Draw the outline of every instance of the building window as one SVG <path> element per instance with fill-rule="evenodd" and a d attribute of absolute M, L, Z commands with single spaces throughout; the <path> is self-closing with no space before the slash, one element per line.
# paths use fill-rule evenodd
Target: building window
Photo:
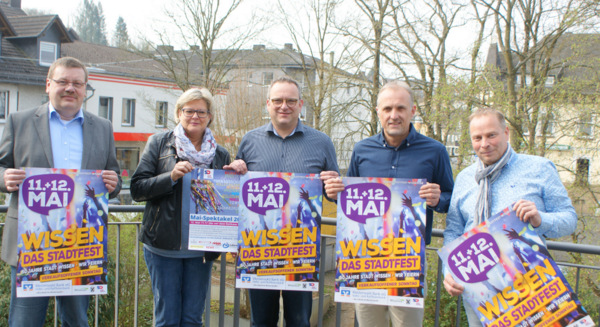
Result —
<path fill-rule="evenodd" d="M 155 126 L 158 127 L 167 127 L 168 107 L 168 102 L 158 101 L 156 107 L 156 122 Z"/>
<path fill-rule="evenodd" d="M 532 76 L 530 75 L 526 75 L 525 78 L 525 86 L 530 86 L 532 82 Z M 521 85 L 522 81 L 522 77 L 521 74 L 518 74 L 516 77 L 516 83 L 517 85 Z"/>
<path fill-rule="evenodd" d="M 577 123 L 577 133 L 579 137 L 586 138 L 591 138 L 593 137 L 594 129 L 594 120 L 592 115 L 590 114 L 585 114 L 580 117 L 580 118 Z"/>
<path fill-rule="evenodd" d="M 544 135 L 553 135 L 554 133 L 554 114 L 550 113 L 548 113 L 545 117 L 545 118 L 542 122 L 542 126 Z"/>
<path fill-rule="evenodd" d="M 576 177 L 576 184 L 580 186 L 584 186 L 588 184 L 589 172 L 589 159 L 583 158 L 579 158 L 578 160 L 577 158 Z"/>
<path fill-rule="evenodd" d="M 547 76 L 545 83 L 546 86 L 551 86 L 555 84 L 555 77 L 554 75 L 551 75 Z"/>
<path fill-rule="evenodd" d="M 122 126 L 134 126 L 135 124 L 135 99 L 123 99 L 122 121 Z"/>
<path fill-rule="evenodd" d="M 4 121 L 7 117 L 9 112 L 9 91 L 0 91 L 0 121 Z"/>
<path fill-rule="evenodd" d="M 99 99 L 99 103 L 98 116 L 105 118 L 112 122 L 113 108 L 113 98 L 111 97 L 100 97 Z"/>
<path fill-rule="evenodd" d="M 447 136 L 446 143 L 446 148 L 448 153 L 450 157 L 457 157 L 459 154 L 459 145 L 460 135 L 452 134 L 451 134 Z"/>
<path fill-rule="evenodd" d="M 40 42 L 39 64 L 42 66 L 50 66 L 57 58 L 57 44 L 53 43 L 45 42 Z"/>
<path fill-rule="evenodd" d="M 262 75 L 263 79 L 262 84 L 265 85 L 270 85 L 273 80 L 273 76 L 274 76 L 273 72 L 263 72 Z"/>
<path fill-rule="evenodd" d="M 116 147 L 116 156 L 120 169 L 121 167 L 122 188 L 129 189 L 130 187 L 131 176 L 135 170 L 139 162 L 139 156 L 140 152 L 139 148 Z"/>

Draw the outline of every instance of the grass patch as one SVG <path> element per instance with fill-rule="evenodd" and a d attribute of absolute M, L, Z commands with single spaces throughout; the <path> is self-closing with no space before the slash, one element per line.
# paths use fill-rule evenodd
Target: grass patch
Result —
<path fill-rule="evenodd" d="M 224 306 L 225 315 L 229 316 L 233 316 L 234 314 L 234 307 L 233 303 L 228 303 L 226 302 Z M 220 301 L 216 300 L 211 300 L 211 312 L 215 313 L 219 313 L 219 311 Z"/>

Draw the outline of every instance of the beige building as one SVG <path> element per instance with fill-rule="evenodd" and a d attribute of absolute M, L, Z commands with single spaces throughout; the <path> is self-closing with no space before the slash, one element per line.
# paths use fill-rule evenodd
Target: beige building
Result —
<path fill-rule="evenodd" d="M 600 116 L 600 34 L 575 34 L 567 33 L 559 38 L 550 58 L 550 68 L 540 80 L 539 71 L 537 85 L 532 72 L 518 68 L 515 82 L 525 98 L 533 87 L 543 88 L 543 97 L 536 103 L 530 100 L 529 123 L 536 123 L 534 136 L 527 128 L 527 122 L 522 125 L 523 139 L 536 145 L 535 153 L 551 159 L 557 167 L 564 182 L 600 183 L 600 156 L 598 138 L 600 131 L 597 127 Z M 507 78 L 505 61 L 496 44 L 492 44 L 488 52 L 487 65 L 496 69 L 498 80 L 505 83 Z M 521 67 L 517 56 L 513 56 L 514 67 Z"/>

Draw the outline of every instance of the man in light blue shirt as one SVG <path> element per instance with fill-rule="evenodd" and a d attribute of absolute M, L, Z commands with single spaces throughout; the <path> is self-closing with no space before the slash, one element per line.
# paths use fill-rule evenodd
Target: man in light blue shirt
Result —
<path fill-rule="evenodd" d="M 102 170 L 102 177 L 111 199 L 118 195 L 121 183 L 116 155 L 112 126 L 108 120 L 96 116 L 82 110 L 82 105 L 85 98 L 88 75 L 86 67 L 76 58 L 65 57 L 57 60 L 49 69 L 45 86 L 50 102 L 34 109 L 11 113 L 7 119 L 0 144 L 0 192 L 12 193 L 2 238 L 2 259 L 11 266 L 11 297 L 9 319 L 9 326 L 43 326 L 45 320 L 49 297 L 16 297 L 16 268 L 18 260 L 17 248 L 18 238 L 18 190 L 26 175 L 22 168 L 30 167 Z M 87 315 L 89 296 L 57 296 L 56 305 L 63 326 L 88 326 Z"/>
<path fill-rule="evenodd" d="M 83 150 L 83 127 L 84 118 L 83 113 L 80 109 L 73 119 L 67 121 L 62 119 L 59 114 L 51 103 L 49 103 L 49 120 L 51 144 L 53 156 L 54 167 L 70 169 L 80 169 Z"/>
<path fill-rule="evenodd" d="M 448 213 L 446 220 L 446 229 L 444 233 L 444 244 L 448 244 L 470 229 L 512 204 L 517 215 L 522 221 L 530 223 L 541 238 L 557 238 L 573 233 L 577 226 L 577 216 L 567 192 L 560 179 L 554 164 L 546 158 L 515 153 L 509 143 L 509 131 L 502 113 L 494 109 L 484 108 L 477 111 L 470 116 L 470 133 L 473 148 L 478 158 L 476 162 L 459 173 L 456 179 Z M 446 274 L 444 281 L 445 288 L 453 296 L 461 295 L 465 288 L 456 282 L 450 274 Z M 465 304 L 469 325 L 476 326 L 481 324 L 472 308 Z"/>

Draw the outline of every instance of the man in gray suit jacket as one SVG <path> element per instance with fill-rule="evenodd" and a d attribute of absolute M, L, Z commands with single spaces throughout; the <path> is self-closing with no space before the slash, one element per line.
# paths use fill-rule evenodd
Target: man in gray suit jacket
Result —
<path fill-rule="evenodd" d="M 1 258 L 11 266 L 12 287 L 9 320 L 9 326 L 43 326 L 48 304 L 48 297 L 36 297 L 16 298 L 15 281 L 17 260 L 18 222 L 18 189 L 25 177 L 24 167 L 83 169 L 102 170 L 102 178 L 112 198 L 118 195 L 121 185 L 111 122 L 81 110 L 85 98 L 88 73 L 84 65 L 75 58 L 65 57 L 57 60 L 49 69 L 45 87 L 51 101 L 35 109 L 10 114 L 6 122 L 0 145 L 0 191 L 11 193 L 10 204 L 3 233 Z M 63 326 L 88 326 L 86 314 L 89 302 L 89 296 L 57 296 L 57 306 Z"/>

